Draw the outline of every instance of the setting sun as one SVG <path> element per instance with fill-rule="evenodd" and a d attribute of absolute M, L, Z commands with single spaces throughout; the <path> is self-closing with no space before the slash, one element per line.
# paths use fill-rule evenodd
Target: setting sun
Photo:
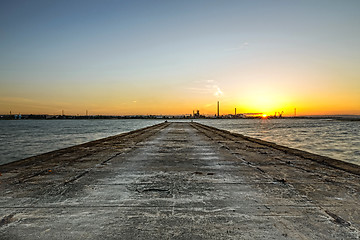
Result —
<path fill-rule="evenodd" d="M 0 115 L 17 114 L 82 115 L 190 115 L 194 109 L 207 116 L 214 116 L 217 112 L 217 101 L 220 101 L 220 115 L 237 114 L 265 113 L 269 117 L 283 112 L 283 116 L 295 116 L 294 108 L 298 109 L 297 115 L 360 115 L 360 63 L 359 50 L 360 32 L 356 31 L 360 17 L 356 10 L 358 4 L 327 4 L 327 11 L 319 2 L 293 4 L 286 1 L 264 2 L 261 7 L 251 1 L 236 1 L 224 5 L 216 1 L 206 1 L 207 11 L 201 1 L 190 2 L 176 1 L 163 4 L 146 1 L 140 4 L 129 1 L 116 1 L 106 4 L 96 1 L 86 2 L 85 10 L 81 0 L 70 3 L 59 1 L 39 6 L 33 2 L 20 6 L 10 1 L 0 9 L 4 11 L 1 30 L 5 37 L 0 44 Z M 317 14 L 308 15 L 308 7 L 322 16 L 320 22 Z M 217 21 L 206 11 L 217 12 Z M 93 9 L 102 9 L 95 19 Z M 289 18 L 289 10 L 297 14 Z M 266 21 L 260 21 L 262 16 L 265 12 Z M 338 5 L 343 7 L 343 11 L 338 11 Z M 35 33 L 29 34 L 30 29 L 34 29 Z M 322 24 L 327 21 L 333 24 Z"/>
<path fill-rule="evenodd" d="M 360 0 L 304 0 L 300 1 L 278 0 L 186 0 L 180 1 L 158 0 L 78 0 L 74 1 L 48 0 L 0 0 L 0 203 L 0 239 L 77 239 L 86 238 L 147 239 L 169 238 L 240 239 L 280 239 L 289 238 L 318 239 L 360 239 L 360 213 L 356 211 L 360 198 L 355 193 L 360 191 Z"/>

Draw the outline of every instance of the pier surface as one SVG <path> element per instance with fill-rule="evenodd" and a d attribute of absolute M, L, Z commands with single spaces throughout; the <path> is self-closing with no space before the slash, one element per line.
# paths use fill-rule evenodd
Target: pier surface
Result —
<path fill-rule="evenodd" d="M 0 239 L 174 239 L 360 239 L 360 184 L 359 167 L 271 144 L 195 123 L 163 123 L 143 129 L 56 151 L 0 166 Z"/>

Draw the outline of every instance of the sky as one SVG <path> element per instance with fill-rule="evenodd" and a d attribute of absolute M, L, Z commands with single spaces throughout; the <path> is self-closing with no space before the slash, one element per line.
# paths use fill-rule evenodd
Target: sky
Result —
<path fill-rule="evenodd" d="M 212 115 L 216 113 L 217 100 L 220 102 L 220 114 L 232 114 L 237 107 L 237 113 L 261 112 L 270 115 L 284 110 L 284 115 L 293 116 L 295 107 L 298 115 L 360 114 L 360 0 L 335 1 L 329 0 L 306 1 L 280 0 L 275 1 L 209 0 L 160 1 L 80 0 L 45 1 L 1 0 L 0 5 L 0 114 L 61 114 L 63 109 L 65 114 L 84 115 L 87 110 L 89 114 L 119 115 L 150 114 L 189 114 L 196 110 L 203 114 Z"/>

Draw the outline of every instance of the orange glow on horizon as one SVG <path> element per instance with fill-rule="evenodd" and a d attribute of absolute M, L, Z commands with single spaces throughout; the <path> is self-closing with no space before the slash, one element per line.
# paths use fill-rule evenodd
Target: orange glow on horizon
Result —
<path fill-rule="evenodd" d="M 222 87 L 223 96 L 215 96 L 213 85 L 202 92 L 200 83 L 195 90 L 185 90 L 177 88 L 166 88 L 160 85 L 155 88 L 158 93 L 146 91 L 150 86 L 139 89 L 129 86 L 125 89 L 117 88 L 106 88 L 106 91 L 86 91 L 82 93 L 67 91 L 68 96 L 64 94 L 53 96 L 46 94 L 37 94 L 35 98 L 30 96 L 22 97 L 0 97 L 0 114 L 9 114 L 10 110 L 13 114 L 39 114 L 60 115 L 63 109 L 66 115 L 85 115 L 86 111 L 91 115 L 187 115 L 192 114 L 193 110 L 199 110 L 201 115 L 214 116 L 217 111 L 217 101 L 220 101 L 220 115 L 234 114 L 236 109 L 236 114 L 249 113 L 263 113 L 268 117 L 283 112 L 283 116 L 295 116 L 294 109 L 297 108 L 296 116 L 307 115 L 315 115 L 360 114 L 360 102 L 359 95 L 352 93 L 347 95 L 343 92 L 337 95 L 333 92 L 327 96 L 328 92 L 306 93 L 305 95 L 289 92 L 284 89 L 276 90 L 266 85 L 261 88 L 251 88 L 243 90 L 239 93 L 240 87 L 234 86 L 226 88 Z M 89 94 L 93 92 L 97 94 Z"/>
<path fill-rule="evenodd" d="M 39 114 L 60 115 L 63 109 L 66 115 L 85 115 L 86 111 L 91 115 L 183 115 L 192 114 L 193 110 L 199 110 L 201 115 L 214 116 L 217 111 L 217 101 L 213 99 L 198 99 L 198 101 L 192 101 L 192 99 L 182 101 L 171 99 L 167 101 L 141 99 L 143 100 L 125 101 L 115 100 L 111 102 L 89 102 L 89 104 L 69 103 L 57 104 L 53 104 L 37 103 L 33 104 L 28 102 L 18 102 L 10 104 L 0 104 L 1 108 L 0 114 L 9 114 L 10 110 L 14 114 Z M 220 100 L 220 115 L 234 114 L 236 109 L 236 114 L 251 113 L 261 113 L 261 117 L 266 118 L 270 116 L 278 115 L 283 112 L 283 116 L 295 116 L 294 108 L 296 108 L 296 116 L 309 115 L 330 115 L 345 114 L 353 115 L 360 114 L 360 109 L 353 105 L 348 104 L 344 101 L 331 105 L 331 103 L 325 103 L 311 99 L 303 102 L 297 103 L 299 101 L 281 103 L 280 101 L 273 101 L 274 105 L 269 102 L 264 104 L 255 101 L 243 99 L 240 101 Z"/>
<path fill-rule="evenodd" d="M 291 116 L 318 115 L 360 115 L 360 53 L 359 48 L 360 34 L 357 30 L 360 16 L 355 10 L 359 8 L 359 1 L 343 4 L 334 1 L 323 8 L 320 2 L 301 1 L 297 4 L 266 1 L 260 6 L 249 1 L 232 1 L 228 4 L 208 3 L 205 9 L 202 4 L 183 1 L 168 1 L 168 5 L 160 2 L 140 5 L 133 1 L 112 1 L 106 5 L 98 1 L 86 1 L 86 10 L 80 0 L 70 6 L 68 2 L 62 1 L 55 5 L 39 4 L 29 1 L 29 7 L 37 12 L 28 16 L 15 1 L 8 1 L 7 8 L 11 10 L 3 16 L 1 30 L 7 37 L 0 42 L 1 55 L 0 86 L 0 114 L 39 114 L 58 115 L 64 113 L 68 115 L 176 115 L 189 115 L 198 109 L 201 115 L 210 116 L 217 114 L 217 101 L 221 102 L 219 115 L 237 114 L 254 115 L 260 117 L 265 114 L 270 118 L 275 115 Z M 49 19 L 48 14 L 56 8 L 56 14 Z M 93 10 L 98 13 L 94 25 Z M 29 29 L 35 29 L 34 34 L 30 34 Z M 212 17 L 214 12 L 218 14 L 217 18 Z M 53 31 L 60 26 L 62 31 Z M 123 11 L 129 14 L 118 14 Z M 264 12 L 269 6 L 271 10 Z"/>

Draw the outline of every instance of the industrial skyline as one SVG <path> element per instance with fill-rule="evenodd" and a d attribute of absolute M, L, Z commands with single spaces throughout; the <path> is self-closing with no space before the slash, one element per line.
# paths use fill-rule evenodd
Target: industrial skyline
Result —
<path fill-rule="evenodd" d="M 194 108 L 207 115 L 217 114 L 217 102 L 221 101 L 221 112 L 232 114 L 235 108 L 238 113 L 263 113 L 269 115 L 281 113 L 288 116 L 299 115 L 360 115 L 360 14 L 360 1 L 307 0 L 296 2 L 282 0 L 276 1 L 200 1 L 142 1 L 84 1 L 51 1 L 35 0 L 31 1 L 5 0 L 0 3 L 0 28 L 2 39 L 0 43 L 0 113 L 44 114 L 59 115 L 62 110 L 71 115 L 90 113 L 104 115 L 141 115 L 162 114 L 167 115 L 190 114 Z"/>

